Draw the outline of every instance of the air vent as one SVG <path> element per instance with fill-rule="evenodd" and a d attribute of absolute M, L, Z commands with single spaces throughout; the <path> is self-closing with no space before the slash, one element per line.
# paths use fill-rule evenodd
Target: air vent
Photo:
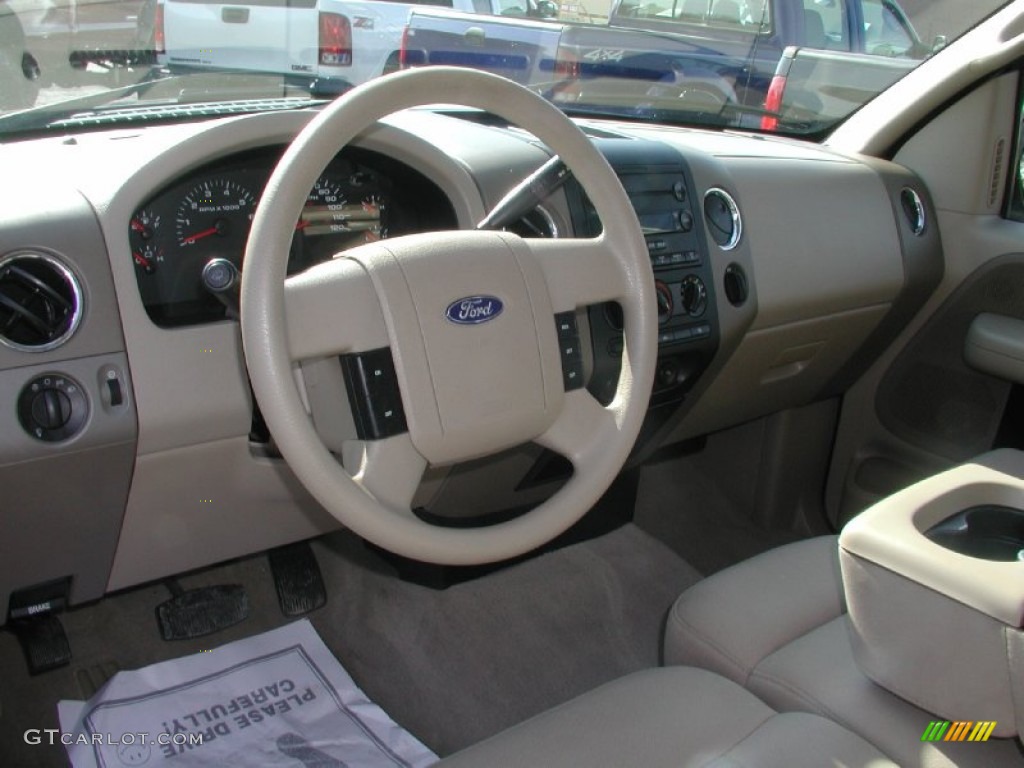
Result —
<path fill-rule="evenodd" d="M 22 251 L 0 258 L 0 343 L 21 351 L 41 352 L 54 349 L 68 340 L 77 328 L 81 317 L 82 297 L 80 286 L 72 272 L 54 257 L 44 253 Z"/>
<path fill-rule="evenodd" d="M 538 206 L 504 229 L 524 238 L 535 238 L 552 239 L 558 237 L 558 229 L 552 216 L 544 207 Z"/>
<path fill-rule="evenodd" d="M 709 234 L 722 250 L 730 250 L 736 247 L 742 237 L 742 221 L 738 207 L 731 195 L 719 188 L 711 188 L 704 195 L 704 214 Z"/>
<path fill-rule="evenodd" d="M 901 208 L 913 234 L 920 236 L 924 232 L 926 224 L 926 217 L 924 204 L 918 193 L 913 189 L 906 187 L 901 191 L 900 198 Z"/>

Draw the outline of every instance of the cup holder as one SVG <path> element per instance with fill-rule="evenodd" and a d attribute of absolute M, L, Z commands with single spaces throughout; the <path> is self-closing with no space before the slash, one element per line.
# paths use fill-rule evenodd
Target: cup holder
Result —
<path fill-rule="evenodd" d="M 1024 561 L 1024 510 L 1000 505 L 979 505 L 967 509 L 937 524 L 924 532 L 925 536 L 934 542 L 957 553 L 985 560 L 1003 562 Z"/>

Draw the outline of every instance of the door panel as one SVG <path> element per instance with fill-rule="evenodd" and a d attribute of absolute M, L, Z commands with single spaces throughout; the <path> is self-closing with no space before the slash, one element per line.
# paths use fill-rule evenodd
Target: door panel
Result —
<path fill-rule="evenodd" d="M 1024 225 L 1000 215 L 1016 163 L 1010 161 L 1017 114 L 1017 73 L 1010 73 L 983 84 L 941 112 L 909 138 L 893 158 L 918 174 L 926 182 L 935 204 L 937 221 L 928 224 L 940 228 L 944 261 L 944 278 L 932 297 L 894 343 L 845 395 L 827 487 L 826 504 L 830 520 L 838 526 L 883 496 L 990 448 L 995 443 L 1012 384 L 971 368 L 964 360 L 964 347 L 969 326 L 980 313 L 994 313 L 1024 320 Z"/>

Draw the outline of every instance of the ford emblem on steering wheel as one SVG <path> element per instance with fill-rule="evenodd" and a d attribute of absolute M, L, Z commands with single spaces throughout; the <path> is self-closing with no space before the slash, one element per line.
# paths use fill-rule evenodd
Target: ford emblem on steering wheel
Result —
<path fill-rule="evenodd" d="M 495 319 L 504 310 L 503 302 L 496 297 L 487 295 L 480 295 L 461 298 L 454 301 L 447 306 L 446 317 L 450 322 L 461 325 L 474 325 L 484 323 Z"/>

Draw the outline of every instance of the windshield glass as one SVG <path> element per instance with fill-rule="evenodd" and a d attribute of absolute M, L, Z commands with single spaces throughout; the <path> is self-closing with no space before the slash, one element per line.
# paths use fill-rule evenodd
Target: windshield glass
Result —
<path fill-rule="evenodd" d="M 306 101 L 329 99 L 364 81 L 406 68 L 436 65 L 467 66 L 494 72 L 533 88 L 568 113 L 818 136 L 1003 4 L 1002 0 L 707 0 L 426 0 L 415 2 L 376 0 L 259 0 L 225 3 L 214 0 L 0 0 L 0 138 L 39 131 L 154 120 L 188 117 L 291 107 Z"/>

